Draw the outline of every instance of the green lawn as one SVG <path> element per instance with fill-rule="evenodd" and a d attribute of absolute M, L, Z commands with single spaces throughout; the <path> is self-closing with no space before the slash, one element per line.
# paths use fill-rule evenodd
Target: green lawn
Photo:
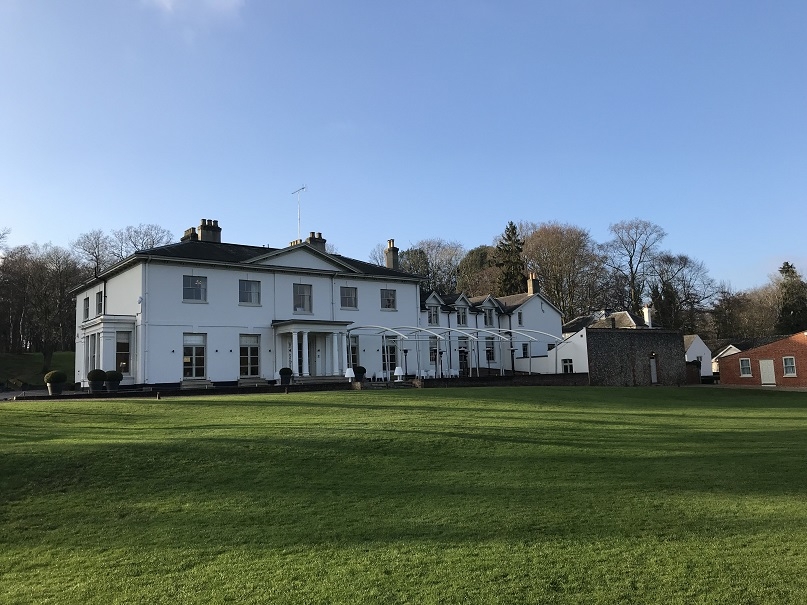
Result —
<path fill-rule="evenodd" d="M 697 388 L 481 388 L 288 394 L 146 400 L 27 401 L 0 404 L 0 602 L 5 603 L 704 603 L 807 603 L 807 393 Z"/>

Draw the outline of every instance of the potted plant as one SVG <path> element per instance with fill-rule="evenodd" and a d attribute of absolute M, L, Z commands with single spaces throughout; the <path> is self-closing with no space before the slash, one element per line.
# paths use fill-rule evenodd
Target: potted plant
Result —
<path fill-rule="evenodd" d="M 358 382 L 363 382 L 364 378 L 366 374 L 366 368 L 362 366 L 356 366 L 354 369 L 355 376 L 355 380 Z"/>
<path fill-rule="evenodd" d="M 291 381 L 291 377 L 293 373 L 292 369 L 288 367 L 284 367 L 279 370 L 281 381 L 281 385 L 289 385 Z"/>
<path fill-rule="evenodd" d="M 93 369 L 88 372 L 87 376 L 90 392 L 93 393 L 102 392 L 106 378 L 106 372 L 100 369 Z"/>
<path fill-rule="evenodd" d="M 122 372 L 115 370 L 105 371 L 106 388 L 108 392 L 118 392 L 120 383 L 123 378 Z"/>
<path fill-rule="evenodd" d="M 44 375 L 44 382 L 48 388 L 49 395 L 53 396 L 61 394 L 67 381 L 67 376 L 63 371 L 57 370 L 53 370 Z"/>

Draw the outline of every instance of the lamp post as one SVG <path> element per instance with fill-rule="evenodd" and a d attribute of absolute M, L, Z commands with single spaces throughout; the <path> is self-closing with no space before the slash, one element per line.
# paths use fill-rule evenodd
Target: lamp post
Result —
<path fill-rule="evenodd" d="M 445 351 L 440 351 L 438 352 L 439 364 L 439 374 L 440 378 L 443 378 L 443 369 L 442 360 L 444 352 Z"/>
<path fill-rule="evenodd" d="M 405 362 L 405 368 L 404 366 L 405 375 L 408 375 L 408 364 L 407 359 L 408 353 L 408 349 L 404 348 L 403 350 Z"/>
<path fill-rule="evenodd" d="M 515 352 L 516 351 L 515 347 L 511 347 L 510 349 L 511 357 L 511 372 L 514 377 L 515 374 L 515 368 L 514 364 Z"/>

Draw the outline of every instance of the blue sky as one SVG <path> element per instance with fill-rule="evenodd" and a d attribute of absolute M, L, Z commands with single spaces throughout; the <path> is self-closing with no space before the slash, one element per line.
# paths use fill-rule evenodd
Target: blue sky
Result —
<path fill-rule="evenodd" d="M 219 219 L 224 241 L 281 247 L 297 237 L 296 191 L 303 183 L 301 231 L 318 231 L 343 254 L 365 260 L 374 246 L 392 237 L 402 249 L 429 236 L 459 241 L 469 248 L 490 243 L 509 221 L 558 221 L 586 228 L 597 242 L 609 239 L 608 224 L 636 217 L 656 222 L 668 232 L 664 247 L 703 261 L 713 277 L 740 289 L 763 285 L 786 259 L 807 276 L 806 216 L 807 158 L 807 4 L 803 0 L 770 2 L 522 1 L 191 0 L 0 0 L 0 227 L 10 227 L 9 245 L 50 242 L 65 246 L 82 232 L 156 222 L 179 236 L 202 218 Z"/>

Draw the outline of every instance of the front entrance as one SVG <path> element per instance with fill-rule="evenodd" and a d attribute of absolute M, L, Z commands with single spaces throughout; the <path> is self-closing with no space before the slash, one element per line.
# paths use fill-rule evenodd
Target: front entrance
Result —
<path fill-rule="evenodd" d="M 762 359 L 759 361 L 760 367 L 761 384 L 766 385 L 775 386 L 776 384 L 774 365 L 773 360 L 767 359 Z"/>

